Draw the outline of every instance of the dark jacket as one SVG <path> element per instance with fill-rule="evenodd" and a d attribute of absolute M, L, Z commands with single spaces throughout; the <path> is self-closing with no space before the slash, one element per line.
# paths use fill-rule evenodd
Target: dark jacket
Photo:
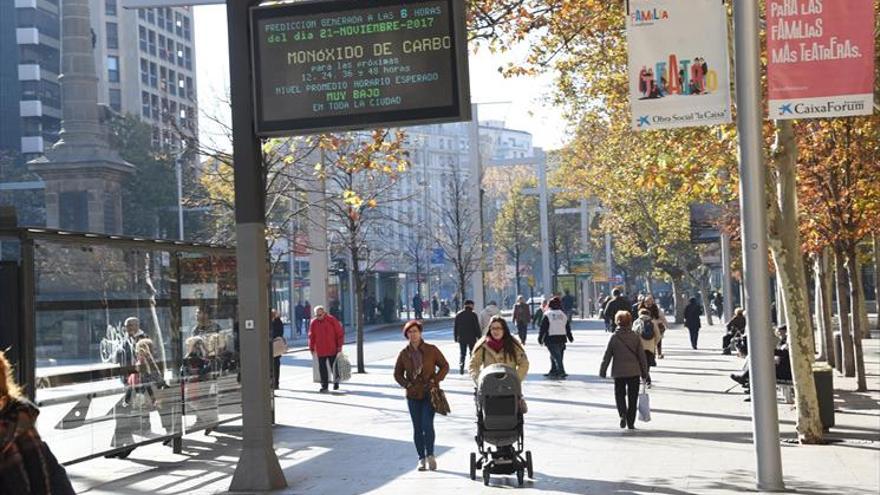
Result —
<path fill-rule="evenodd" d="M 271 321 L 271 338 L 283 337 L 284 331 L 284 325 L 282 320 L 279 316 Z"/>
<path fill-rule="evenodd" d="M 482 335 L 478 317 L 472 309 L 466 308 L 456 314 L 454 321 L 454 341 L 473 345 Z"/>
<path fill-rule="evenodd" d="M 47 495 L 71 495 L 75 493 L 65 471 L 40 437 L 35 427 L 35 422 L 39 412 L 33 404 L 24 400 L 9 398 L 0 412 L 0 464 L 0 493 L 5 494 L 28 495 L 34 494 Z"/>
<path fill-rule="evenodd" d="M 648 380 L 648 368 L 646 356 L 643 348 L 640 336 L 628 328 L 624 329 L 618 328 L 612 335 L 608 343 L 601 363 L 599 375 L 605 377 L 610 362 L 611 366 L 611 377 L 616 378 L 625 378 L 639 376 Z"/>
<path fill-rule="evenodd" d="M 685 326 L 689 329 L 699 329 L 701 326 L 700 316 L 702 315 L 702 309 L 700 305 L 696 303 L 690 303 L 685 307 L 684 314 L 685 322 Z"/>
<path fill-rule="evenodd" d="M 746 326 L 746 320 L 745 316 L 741 315 L 736 315 L 727 323 L 726 328 L 728 333 L 733 334 L 740 333 L 744 331 Z"/>
<path fill-rule="evenodd" d="M 608 301 L 603 311 L 603 318 L 607 324 L 613 324 L 615 316 L 619 311 L 631 312 L 631 304 L 622 296 L 618 296 Z"/>
<path fill-rule="evenodd" d="M 523 302 L 524 303 L 518 303 L 514 306 L 512 315 L 514 323 L 518 325 L 528 325 L 531 319 L 531 312 L 527 303 Z"/>
<path fill-rule="evenodd" d="M 449 365 L 442 353 L 436 346 L 423 342 L 418 346 L 422 354 L 422 370 L 416 370 L 410 355 L 410 344 L 400 351 L 395 365 L 394 374 L 395 381 L 402 387 L 406 388 L 406 398 L 417 400 L 424 399 L 428 390 L 444 379 L 449 370 Z"/>

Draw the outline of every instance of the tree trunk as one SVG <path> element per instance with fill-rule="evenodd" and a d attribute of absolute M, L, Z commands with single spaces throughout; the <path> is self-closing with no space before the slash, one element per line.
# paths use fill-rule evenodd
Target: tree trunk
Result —
<path fill-rule="evenodd" d="M 821 314 L 816 316 L 822 319 L 822 324 L 824 328 L 826 361 L 830 363 L 834 367 L 842 369 L 842 357 L 836 354 L 834 342 L 833 315 L 833 297 L 832 292 L 833 276 L 833 272 L 830 265 L 830 249 L 826 247 L 818 256 L 818 273 L 817 294 L 821 293 Z"/>
<path fill-rule="evenodd" d="M 855 355 L 855 361 L 857 376 L 857 391 L 863 392 L 867 391 L 867 387 L 862 339 L 862 326 L 863 322 L 858 313 L 864 308 L 863 299 L 863 291 L 861 286 L 860 265 L 857 259 L 857 252 L 856 245 L 854 244 L 848 247 L 847 260 L 847 269 L 849 277 L 851 307 L 853 314 L 852 322 L 853 328 L 853 340 Z"/>
<path fill-rule="evenodd" d="M 351 283 L 354 291 L 354 295 L 352 303 L 352 316 L 356 331 L 356 350 L 357 372 L 361 374 L 366 373 L 365 369 L 364 352 L 364 318 L 360 306 L 360 298 L 365 289 L 362 286 L 362 277 L 358 265 L 358 249 L 351 249 L 351 261 L 352 265 L 351 269 L 352 277 Z"/>
<path fill-rule="evenodd" d="M 853 299 L 859 302 L 852 304 L 853 317 L 859 320 L 860 335 L 862 339 L 870 339 L 870 332 L 868 314 L 862 272 L 862 264 L 858 261 L 857 250 L 857 246 L 852 249 L 856 253 L 852 255 L 856 265 L 855 274 L 855 279 L 850 279 L 854 283 L 858 298 Z"/>
<path fill-rule="evenodd" d="M 784 121 L 779 124 L 777 139 L 778 151 L 776 156 L 777 174 L 777 200 L 770 204 L 771 226 L 770 246 L 777 273 L 777 280 L 783 300 L 776 303 L 785 307 L 788 335 L 788 341 L 798 417 L 796 428 L 800 442 L 808 444 L 821 443 L 823 433 L 813 372 L 814 353 L 812 321 L 809 309 L 809 300 L 797 218 L 796 173 L 795 165 L 797 150 L 791 121 Z"/>
<path fill-rule="evenodd" d="M 812 254 L 814 268 L 813 272 L 815 289 L 814 294 L 814 315 L 817 329 L 819 334 L 820 342 L 818 359 L 830 363 L 833 367 L 835 360 L 833 346 L 833 330 L 831 326 L 830 303 L 827 272 L 827 260 L 824 252 Z"/>
<path fill-rule="evenodd" d="M 700 291 L 702 295 L 702 299 L 703 311 L 705 315 L 709 326 L 713 325 L 712 308 L 709 302 L 709 298 L 710 292 L 707 277 L 708 276 L 700 274 L 699 279 Z"/>
<path fill-rule="evenodd" d="M 682 293 L 681 282 L 682 282 L 681 277 L 672 277 L 672 285 L 674 309 L 674 323 L 679 324 L 684 323 L 684 308 L 686 303 L 681 302 L 685 295 Z"/>
<path fill-rule="evenodd" d="M 844 375 L 847 377 L 854 377 L 856 373 L 855 368 L 853 338 L 850 327 L 848 284 L 845 269 L 844 254 L 837 248 L 834 254 L 836 282 L 836 294 L 837 298 L 839 330 L 841 334 L 843 354 L 843 363 Z"/>

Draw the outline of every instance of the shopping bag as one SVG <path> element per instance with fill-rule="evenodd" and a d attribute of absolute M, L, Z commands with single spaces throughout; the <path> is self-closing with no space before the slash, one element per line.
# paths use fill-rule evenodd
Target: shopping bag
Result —
<path fill-rule="evenodd" d="M 288 345 L 286 339 L 283 337 L 275 337 L 272 342 L 272 347 L 273 357 L 279 357 L 286 353 Z"/>
<path fill-rule="evenodd" d="M 350 360 L 343 352 L 339 352 L 335 360 L 335 367 L 336 369 L 334 375 L 336 382 L 346 382 L 350 380 L 352 375 L 351 370 L 352 369 Z"/>
<path fill-rule="evenodd" d="M 312 357 L 313 383 L 321 383 L 320 375 L 319 370 L 319 359 L 313 352 Z M 333 382 L 333 371 L 330 366 L 329 362 L 326 364 L 328 372 L 328 379 Z"/>
<path fill-rule="evenodd" d="M 645 422 L 651 422 L 650 405 L 650 399 L 646 389 L 644 385 L 643 385 L 638 397 L 638 417 L 640 421 Z"/>

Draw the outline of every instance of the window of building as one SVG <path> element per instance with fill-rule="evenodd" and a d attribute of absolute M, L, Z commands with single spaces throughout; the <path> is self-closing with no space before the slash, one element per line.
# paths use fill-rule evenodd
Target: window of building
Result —
<path fill-rule="evenodd" d="M 157 95 L 153 94 L 150 94 L 150 102 L 152 115 L 152 119 L 159 120 L 160 118 L 159 99 Z"/>
<path fill-rule="evenodd" d="M 184 96 L 185 86 L 185 78 L 184 76 L 181 72 L 178 76 L 178 92 L 180 96 Z"/>
<path fill-rule="evenodd" d="M 154 9 L 150 8 L 151 9 L 146 9 L 146 17 L 148 22 L 152 24 L 155 24 L 155 13 Z"/>
<path fill-rule="evenodd" d="M 148 50 L 150 54 L 155 56 L 157 54 L 156 39 L 156 33 L 152 30 L 148 30 Z"/>
<path fill-rule="evenodd" d="M 141 81 L 143 85 L 149 85 L 149 72 L 148 61 L 142 57 L 140 60 L 140 73 Z"/>
<path fill-rule="evenodd" d="M 188 70 L 192 70 L 192 53 L 191 48 L 187 47 L 184 48 L 185 52 L 185 66 Z"/>
<path fill-rule="evenodd" d="M 145 53 L 148 52 L 147 32 L 145 26 L 139 26 L 138 34 L 139 36 L 139 43 L 141 51 Z"/>
<path fill-rule="evenodd" d="M 158 88 L 158 71 L 157 64 L 153 62 L 149 62 L 150 82 L 150 86 L 154 88 Z"/>
<path fill-rule="evenodd" d="M 176 44 L 177 48 L 177 64 L 182 67 L 184 67 L 184 54 L 183 45 L 182 43 L 178 43 Z"/>
<path fill-rule="evenodd" d="M 158 55 L 161 60 L 167 60 L 166 39 L 164 35 L 160 34 L 158 36 Z"/>
<path fill-rule="evenodd" d="M 175 42 L 171 37 L 167 37 L 166 41 L 166 45 L 167 61 L 171 63 L 175 63 Z"/>
<path fill-rule="evenodd" d="M 169 100 L 165 97 L 161 97 L 161 118 L 164 123 L 169 119 Z"/>
<path fill-rule="evenodd" d="M 172 12 L 170 8 L 164 7 L 166 20 L 165 29 L 170 33 L 174 33 L 174 25 Z"/>
<path fill-rule="evenodd" d="M 190 101 L 194 100 L 194 85 L 193 80 L 191 77 L 187 77 L 186 80 L 186 95 L 187 99 L 192 100 Z"/>
<path fill-rule="evenodd" d="M 107 56 L 107 66 L 108 80 L 109 82 L 118 83 L 119 81 L 119 57 L 110 55 L 112 56 Z"/>
<path fill-rule="evenodd" d="M 175 121 L 178 114 L 178 106 L 176 102 L 172 100 L 170 103 L 169 111 L 168 116 L 169 116 L 169 120 Z"/>
<path fill-rule="evenodd" d="M 105 14 L 109 16 L 117 16 L 117 5 L 116 0 L 105 0 Z"/>
<path fill-rule="evenodd" d="M 174 12 L 175 20 L 175 30 L 177 35 L 179 36 L 183 36 L 183 30 L 182 15 L 178 12 Z"/>
<path fill-rule="evenodd" d="M 169 82 L 168 87 L 168 92 L 173 95 L 177 95 L 177 75 L 174 70 L 168 69 L 168 78 Z"/>
<path fill-rule="evenodd" d="M 148 92 L 142 91 L 142 116 L 145 118 L 150 118 L 151 113 L 150 110 L 150 96 Z"/>
<path fill-rule="evenodd" d="M 189 17 L 185 16 L 183 18 L 183 36 L 187 41 L 191 41 L 191 22 Z"/>
<path fill-rule="evenodd" d="M 118 27 L 117 23 L 113 22 L 106 22 L 106 40 L 107 48 L 112 49 L 118 49 L 119 44 L 118 41 Z"/>
<path fill-rule="evenodd" d="M 118 89 L 110 89 L 109 92 L 108 99 L 110 107 L 117 112 L 121 112 L 121 91 Z"/>
<path fill-rule="evenodd" d="M 164 28 L 165 22 L 165 9 L 163 8 L 157 8 L 157 26 L 160 28 Z"/>
<path fill-rule="evenodd" d="M 145 20 L 146 18 L 146 9 L 140 8 L 142 9 L 138 9 L 138 15 L 139 19 Z"/>

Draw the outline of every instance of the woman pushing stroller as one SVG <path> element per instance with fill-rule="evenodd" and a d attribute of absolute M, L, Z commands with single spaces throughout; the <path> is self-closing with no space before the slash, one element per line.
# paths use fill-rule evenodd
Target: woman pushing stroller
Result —
<path fill-rule="evenodd" d="M 469 367 L 469 374 L 476 383 L 482 369 L 492 364 L 503 364 L 514 369 L 520 382 L 525 380 L 529 367 L 529 363 L 523 346 L 518 339 L 512 335 L 505 319 L 500 316 L 493 316 L 490 321 L 486 335 L 477 342 L 473 349 Z"/>

